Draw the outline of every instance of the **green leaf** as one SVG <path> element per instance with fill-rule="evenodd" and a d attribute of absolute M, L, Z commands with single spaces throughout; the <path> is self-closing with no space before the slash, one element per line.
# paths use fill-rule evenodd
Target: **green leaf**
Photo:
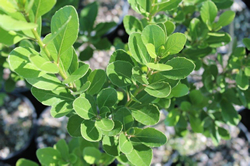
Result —
<path fill-rule="evenodd" d="M 15 72 L 19 75 L 25 78 L 34 78 L 39 77 L 45 74 L 46 73 L 39 70 L 41 69 L 39 69 L 29 61 L 29 55 L 32 54 L 38 54 L 36 51 L 30 48 L 26 48 L 18 47 L 11 51 L 9 56 L 8 59 L 11 70 Z"/>
<path fill-rule="evenodd" d="M 26 39 L 26 37 L 14 31 L 7 31 L 3 29 L 0 26 L 0 34 L 1 38 L 0 39 L 0 43 L 4 44 L 5 45 L 10 46 L 17 43 L 22 40 L 25 39 Z"/>
<path fill-rule="evenodd" d="M 102 107 L 100 110 L 100 114 L 99 112 L 100 117 L 105 118 L 107 117 L 108 113 L 112 112 L 111 111 L 107 106 Z"/>
<path fill-rule="evenodd" d="M 16 166 L 40 166 L 38 164 L 30 160 L 29 160 L 22 158 L 18 160 L 16 164 Z"/>
<path fill-rule="evenodd" d="M 193 105 L 197 107 L 202 108 L 206 106 L 207 106 L 208 102 L 208 99 L 207 98 L 203 96 L 202 92 L 199 90 L 192 90 L 189 95 L 192 105 Z"/>
<path fill-rule="evenodd" d="M 216 15 L 217 17 L 218 10 L 215 4 L 211 1 L 207 1 L 203 3 L 201 9 L 200 13 L 201 15 L 202 21 L 208 26 L 209 30 L 212 30 L 212 23 L 214 22 Z"/>
<path fill-rule="evenodd" d="M 145 125 L 154 125 L 158 123 L 160 118 L 160 113 L 158 108 L 154 105 L 144 105 L 146 106 L 142 106 L 137 108 L 133 108 L 131 109 L 132 113 L 132 115 L 136 120 L 137 121 Z"/>
<path fill-rule="evenodd" d="M 52 61 L 48 61 L 42 57 L 38 55 L 34 54 L 30 54 L 29 59 L 32 63 L 33 64 L 38 68 L 47 73 L 55 74 L 59 72 L 59 69 L 56 64 L 51 62 Z"/>
<path fill-rule="evenodd" d="M 96 127 L 102 130 L 107 131 L 111 131 L 114 127 L 114 121 L 110 119 L 106 118 L 102 118 L 102 119 L 96 121 L 95 123 Z"/>
<path fill-rule="evenodd" d="M 92 108 L 92 106 L 89 101 L 85 97 L 81 96 L 77 98 L 76 98 L 73 103 L 73 107 L 77 114 L 84 119 L 90 119 L 96 116 L 97 114 Z"/>
<path fill-rule="evenodd" d="M 250 77 L 250 66 L 246 66 L 248 67 L 245 67 L 244 72 L 247 77 Z"/>
<path fill-rule="evenodd" d="M 0 9 L 7 12 L 8 13 L 13 13 L 17 11 L 17 5 L 16 5 L 12 2 L 8 0 L 1 0 Z"/>
<path fill-rule="evenodd" d="M 227 33 L 222 32 L 219 32 L 215 33 L 209 33 L 209 37 L 205 40 L 210 47 L 215 48 L 219 47 L 224 46 L 230 42 L 231 40 L 231 38 L 229 34 Z"/>
<path fill-rule="evenodd" d="M 121 133 L 119 136 L 119 148 L 121 151 L 122 152 L 125 154 L 128 154 L 132 152 L 133 148 L 133 146 L 129 139 L 123 134 L 125 133 Z"/>
<path fill-rule="evenodd" d="M 180 113 L 178 109 L 174 109 L 170 111 L 167 116 L 165 120 L 165 125 L 168 126 L 175 126 L 178 122 L 180 118 Z"/>
<path fill-rule="evenodd" d="M 170 96 L 175 97 L 181 97 L 187 95 L 189 91 L 189 88 L 184 84 L 179 83 L 178 85 L 171 89 L 171 93 Z"/>
<path fill-rule="evenodd" d="M 81 52 L 80 53 L 79 58 L 81 61 L 85 61 L 88 60 L 93 57 L 94 51 L 92 47 L 88 46 Z"/>
<path fill-rule="evenodd" d="M 50 110 L 52 117 L 57 118 L 63 117 L 64 116 L 68 114 L 73 111 L 72 103 L 62 102 L 57 104 L 56 104 L 52 106 L 51 110 Z"/>
<path fill-rule="evenodd" d="M 131 63 L 132 65 L 134 64 L 132 60 L 130 55 L 126 52 L 123 50 L 119 49 L 117 50 L 111 55 L 109 63 L 110 63 L 121 60 L 121 61 L 125 61 Z"/>
<path fill-rule="evenodd" d="M 129 37 L 128 45 L 132 56 L 138 63 L 145 64 L 151 61 L 151 58 L 147 51 L 146 47 L 143 43 L 141 36 L 141 34 L 139 33 L 132 33 Z"/>
<path fill-rule="evenodd" d="M 91 84 L 90 80 L 89 82 L 88 80 L 86 83 L 85 81 L 85 85 L 84 83 L 81 88 L 78 90 L 76 91 L 78 92 L 74 92 L 71 94 L 76 95 L 81 94 L 88 90 Z"/>
<path fill-rule="evenodd" d="M 132 76 L 135 80 L 141 84 L 149 84 L 149 82 L 148 82 L 146 74 L 142 72 L 141 68 L 137 66 L 135 67 L 133 67 L 132 72 Z"/>
<path fill-rule="evenodd" d="M 239 121 L 240 121 L 241 117 L 237 112 L 231 103 L 226 100 L 227 99 L 222 99 L 220 103 L 221 109 L 222 117 L 225 121 L 227 124 L 232 125 L 238 125 Z"/>
<path fill-rule="evenodd" d="M 70 6 L 66 6 L 58 10 L 52 18 L 51 23 L 51 30 L 52 34 L 59 30 L 67 20 L 68 20 L 70 16 L 71 18 L 69 22 L 57 36 L 57 37 L 54 38 L 54 43 L 59 56 L 69 48 L 73 45 L 76 40 L 78 36 L 79 22 L 78 15 L 74 7 Z"/>
<path fill-rule="evenodd" d="M 183 57 L 177 57 L 170 60 L 165 64 L 173 67 L 173 69 L 169 71 L 166 71 L 162 72 L 162 75 L 164 75 L 164 77 L 175 80 L 182 79 L 186 78 L 194 69 L 195 68 L 195 64 L 190 60 Z"/>
<path fill-rule="evenodd" d="M 62 82 L 64 83 L 68 83 L 73 82 L 80 79 L 81 78 L 87 73 L 89 69 L 89 65 L 82 62 L 80 63 L 80 67 L 71 74 L 67 79 Z"/>
<path fill-rule="evenodd" d="M 149 43 L 147 45 L 146 43 L 146 48 L 150 56 L 150 57 L 154 59 L 157 58 L 155 46 L 153 44 Z"/>
<path fill-rule="evenodd" d="M 126 131 L 133 125 L 134 121 L 133 117 L 130 111 L 130 110 L 125 107 L 121 108 L 116 112 L 114 116 L 114 120 L 116 120 L 120 121 L 123 125 L 123 131 Z"/>
<path fill-rule="evenodd" d="M 204 126 L 204 122 L 202 121 L 201 121 L 200 117 L 196 117 L 190 114 L 189 115 L 189 120 L 192 130 L 197 133 L 202 133 L 203 131 Z"/>
<path fill-rule="evenodd" d="M 93 142 L 97 142 L 101 140 L 102 136 L 101 131 L 97 128 L 95 126 L 95 122 L 90 120 L 84 120 L 81 124 L 81 133 L 82 137 L 88 141 Z"/>
<path fill-rule="evenodd" d="M 32 87 L 31 91 L 33 96 L 35 96 L 35 98 L 43 104 L 49 106 L 51 106 L 57 104 L 61 102 L 69 102 L 67 103 L 73 102 L 74 98 L 75 100 L 74 96 L 72 96 L 70 92 L 69 92 L 64 88 L 59 88 L 53 91 L 47 91 L 39 89 Z"/>
<path fill-rule="evenodd" d="M 209 130 L 210 134 L 210 138 L 211 137 L 214 144 L 217 145 L 219 144 L 220 140 L 220 136 L 216 127 L 215 124 L 212 124 L 209 129 L 211 130 Z"/>
<path fill-rule="evenodd" d="M 4 15 L 0 14 L 0 18 L 1 22 L 0 23 L 0 28 L 1 26 L 4 30 L 9 31 L 13 31 L 11 30 L 15 31 L 28 30 L 33 29 L 37 27 L 37 24 L 33 23 L 29 23 L 21 20 L 17 20 L 11 17 L 12 16 Z"/>
<path fill-rule="evenodd" d="M 103 106 L 111 107 L 116 104 L 117 100 L 117 93 L 115 89 L 111 88 L 105 88 L 107 89 L 103 89 L 97 96 L 97 104 L 100 110 Z"/>
<path fill-rule="evenodd" d="M 51 10 L 56 3 L 56 0 L 35 0 L 33 4 L 32 10 L 33 9 L 35 19 L 36 18 L 40 18 L 38 17 L 42 16 Z"/>
<path fill-rule="evenodd" d="M 157 83 L 148 84 L 150 85 L 146 86 L 145 91 L 149 94 L 155 97 L 160 98 L 166 98 L 171 92 L 171 85 L 170 87 L 169 83 L 165 82 L 155 82 Z"/>
<path fill-rule="evenodd" d="M 92 82 L 91 83 L 91 84 L 88 90 L 87 91 L 88 94 L 93 95 L 98 93 L 102 88 L 107 79 L 105 71 L 100 69 L 97 69 L 90 73 L 90 75 L 88 77 L 88 81 Z"/>
<path fill-rule="evenodd" d="M 137 166 L 150 166 L 153 155 L 152 149 L 144 145 L 140 144 L 141 145 L 135 145 L 131 153 L 127 154 L 126 155 L 126 156 L 131 163 Z"/>
<path fill-rule="evenodd" d="M 218 127 L 218 132 L 221 138 L 227 140 L 229 140 L 231 137 L 229 131 L 221 127 Z"/>
<path fill-rule="evenodd" d="M 183 49 L 186 42 L 186 36 L 184 34 L 180 33 L 175 33 L 171 35 L 167 38 L 167 40 L 165 44 L 165 48 L 163 57 L 165 57 L 169 55 L 177 54 L 178 53 Z"/>
<path fill-rule="evenodd" d="M 191 103 L 187 101 L 183 101 L 180 106 L 181 110 L 184 111 L 189 111 L 191 108 Z"/>
<path fill-rule="evenodd" d="M 102 135 L 103 134 L 110 137 L 110 136 L 114 136 L 117 135 L 122 131 L 123 127 L 121 122 L 116 120 L 114 120 L 114 128 L 110 131 L 102 131 Z"/>
<path fill-rule="evenodd" d="M 117 61 L 113 62 L 108 65 L 106 70 L 107 74 L 107 75 L 112 83 L 117 86 L 120 87 L 128 86 L 128 85 L 132 84 L 131 78 L 132 76 L 132 70 L 133 66 L 128 62 L 124 61 Z M 125 66 L 127 67 L 124 67 Z"/>
<path fill-rule="evenodd" d="M 168 11 L 173 10 L 173 9 L 178 7 L 182 0 L 169 0 L 167 1 L 162 1 L 154 4 L 155 8 L 157 8 L 158 13 L 160 11 Z"/>
<path fill-rule="evenodd" d="M 80 23 L 81 23 L 80 25 L 81 29 L 84 33 L 84 31 L 90 32 L 93 28 L 96 18 L 96 17 L 98 13 L 98 3 L 96 2 L 92 2 L 94 3 L 90 3 L 83 8 L 83 10 L 81 10 L 80 17 Z"/>
<path fill-rule="evenodd" d="M 249 51 L 250 49 L 250 38 L 244 38 L 243 41 L 244 45 L 246 46 Z"/>
<path fill-rule="evenodd" d="M 64 85 L 60 83 L 62 82 L 54 75 L 50 74 L 44 74 L 43 76 L 31 78 L 26 78 L 27 82 L 30 84 L 34 87 L 39 88 L 37 89 L 50 90 L 54 90 L 61 86 L 62 86 Z"/>
<path fill-rule="evenodd" d="M 76 115 L 72 115 L 69 119 L 67 125 L 67 130 L 70 135 L 70 136 L 75 137 L 81 137 L 81 131 L 80 126 L 81 128 L 81 123 L 84 121 L 80 116 Z"/>
<path fill-rule="evenodd" d="M 163 64 L 157 63 L 159 64 L 151 63 L 147 63 L 146 66 L 154 70 L 161 71 L 168 71 L 173 69 L 173 67 L 169 65 Z"/>
<path fill-rule="evenodd" d="M 143 30 L 141 34 L 141 38 L 145 46 L 146 45 L 150 43 L 154 45 L 156 50 L 158 50 L 159 47 L 165 44 L 166 40 L 165 36 L 166 36 L 162 28 L 157 25 L 150 25 L 146 26 Z"/>
<path fill-rule="evenodd" d="M 113 163 L 115 159 L 115 157 L 113 156 L 111 156 L 105 153 L 102 153 L 101 159 L 99 159 L 98 165 L 104 164 L 102 165 L 109 165 Z"/>
<path fill-rule="evenodd" d="M 129 33 L 129 35 L 132 34 L 134 32 L 141 32 L 143 28 L 142 23 L 137 18 L 133 16 L 128 15 L 124 17 L 123 21 L 124 27 L 128 35 Z"/>
<path fill-rule="evenodd" d="M 64 139 L 60 139 L 54 146 L 54 149 L 58 150 L 60 152 L 61 156 L 64 160 L 67 160 L 69 156 L 69 148 L 65 140 Z"/>
<path fill-rule="evenodd" d="M 101 153 L 97 148 L 93 147 L 86 147 L 85 149 L 84 147 L 83 154 L 83 158 L 87 163 L 92 165 L 93 164 L 97 163 L 98 161 L 101 157 Z"/>
<path fill-rule="evenodd" d="M 57 163 L 60 158 L 61 160 L 61 156 L 59 151 L 50 147 L 46 147 L 48 148 L 38 149 L 36 152 L 37 157 L 39 161 L 42 165 L 56 165 L 59 163 Z"/>
<path fill-rule="evenodd" d="M 175 24 L 174 23 L 170 21 L 166 21 L 165 23 L 164 21 L 164 24 L 166 28 L 167 33 L 166 33 L 168 36 L 174 32 L 175 28 Z"/>
<path fill-rule="evenodd" d="M 135 132 L 135 134 L 129 139 L 133 142 L 139 142 L 145 144 L 146 146 L 153 147 L 157 147 L 161 146 L 165 144 L 167 140 L 166 136 L 161 132 L 153 128 L 148 127 L 150 128 L 146 128 L 139 130 L 137 131 L 139 132 Z"/>
<path fill-rule="evenodd" d="M 219 18 L 218 22 L 216 22 L 214 26 L 216 27 L 214 28 L 216 31 L 220 29 L 224 26 L 228 25 L 229 24 L 233 21 L 235 16 L 235 12 L 231 11 L 226 11 L 222 13 Z"/>
<path fill-rule="evenodd" d="M 104 136 L 102 142 L 103 149 L 108 155 L 115 156 L 119 156 L 120 154 L 120 149 L 118 147 L 118 143 L 119 143 L 117 138 L 116 137 L 112 137 Z"/>
<path fill-rule="evenodd" d="M 249 79 L 244 73 L 241 69 L 240 72 L 237 74 L 235 79 L 236 81 L 237 86 L 242 90 L 247 90 L 249 87 Z"/>

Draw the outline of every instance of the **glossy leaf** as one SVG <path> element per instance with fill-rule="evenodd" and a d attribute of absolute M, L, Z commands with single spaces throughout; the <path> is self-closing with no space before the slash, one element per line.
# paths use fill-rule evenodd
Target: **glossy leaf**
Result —
<path fill-rule="evenodd" d="M 74 98 L 65 88 L 59 88 L 53 91 L 47 91 L 39 89 L 32 87 L 31 91 L 33 96 L 35 96 L 35 98 L 43 104 L 49 106 L 51 106 L 61 102 L 73 102 Z"/>
<path fill-rule="evenodd" d="M 146 47 L 143 43 L 142 39 L 141 38 L 141 34 L 139 33 L 132 33 L 129 37 L 128 45 L 132 56 L 138 63 L 145 64 L 149 62 L 150 62 L 151 58 L 147 51 Z"/>
<path fill-rule="evenodd" d="M 179 3 L 183 0 L 170 0 L 166 1 L 162 1 L 154 4 L 154 5 L 157 9 L 157 11 L 168 11 L 173 10 L 173 9 L 178 7 Z"/>
<path fill-rule="evenodd" d="M 189 116 L 189 120 L 192 130 L 197 133 L 202 133 L 203 131 L 204 126 L 204 122 L 202 121 L 201 121 L 200 117 L 196 117 L 190 114 Z"/>
<path fill-rule="evenodd" d="M 145 144 L 146 146 L 153 147 L 157 147 L 161 146 L 165 144 L 167 140 L 166 136 L 161 132 L 153 128 L 152 128 L 148 127 L 150 128 L 145 128 L 137 132 L 132 136 L 130 140 L 133 142 L 139 142 Z"/>
<path fill-rule="evenodd" d="M 210 31 L 211 29 L 212 31 L 212 23 L 214 22 L 216 15 L 217 17 L 218 10 L 215 4 L 211 1 L 207 1 L 203 3 L 201 9 L 201 13 L 200 11 L 201 17 L 203 22 L 206 23 Z"/>
<path fill-rule="evenodd" d="M 249 86 L 249 78 L 242 72 L 244 71 L 240 71 L 236 76 L 236 78 L 235 78 L 237 86 L 242 90 L 247 90 Z"/>
<path fill-rule="evenodd" d="M 190 60 L 183 57 L 178 57 L 170 60 L 165 64 L 173 67 L 173 69 L 169 71 L 166 71 L 162 72 L 162 75 L 164 75 L 164 77 L 175 80 L 182 79 L 186 78 L 194 69 L 195 68 L 195 64 Z"/>
<path fill-rule="evenodd" d="M 30 160 L 24 159 L 22 158 L 18 160 L 16 164 L 16 166 L 40 166 L 38 164 Z"/>
<path fill-rule="evenodd" d="M 224 46 L 230 42 L 231 40 L 231 38 L 229 34 L 221 32 L 217 32 L 219 33 L 210 33 L 208 38 L 206 40 L 207 43 L 210 47 L 215 48 L 219 47 Z"/>
<path fill-rule="evenodd" d="M 19 75 L 25 78 L 33 78 L 41 76 L 45 74 L 46 73 L 39 70 L 41 69 L 39 69 L 29 61 L 29 55 L 32 54 L 38 54 L 36 51 L 30 48 L 26 48 L 18 47 L 11 51 L 9 56 L 8 59 L 11 70 L 12 70 L 18 74 Z"/>
<path fill-rule="evenodd" d="M 3 29 L 0 26 L 0 36 L 1 34 L 0 43 L 1 43 L 5 45 L 10 46 L 17 43 L 22 40 L 25 39 L 26 39 L 26 37 L 14 31 L 7 31 Z"/>
<path fill-rule="evenodd" d="M 100 110 L 103 106 L 105 106 L 110 107 L 116 104 L 117 100 L 117 93 L 115 89 L 111 88 L 105 88 L 107 89 L 103 89 L 97 96 L 97 104 Z"/>
<path fill-rule="evenodd" d="M 170 87 L 169 83 L 165 82 L 158 82 L 150 84 L 149 84 L 145 89 L 146 92 L 151 95 L 158 98 L 166 98 L 171 92 L 171 85 Z"/>
<path fill-rule="evenodd" d="M 84 147 L 83 154 L 83 158 L 88 164 L 92 164 L 97 163 L 100 158 L 101 158 L 101 153 L 97 148 L 91 147 L 86 147 L 85 149 Z"/>
<path fill-rule="evenodd" d="M 37 24 L 33 23 L 29 23 L 21 20 L 17 20 L 11 17 L 11 16 L 0 14 L 0 18 L 1 22 L 0 23 L 0 27 L 7 31 L 8 31 L 14 30 L 13 31 L 28 30 L 33 29 L 37 27 Z M 19 26 L 16 26 L 17 25 Z"/>
<path fill-rule="evenodd" d="M 54 43 L 59 56 L 69 48 L 73 45 L 76 40 L 78 36 L 79 21 L 77 12 L 76 11 L 74 7 L 70 6 L 66 6 L 58 10 L 52 18 L 51 25 L 51 30 L 52 34 L 59 30 L 67 20 L 68 20 L 70 16 L 71 18 L 67 26 L 62 30 L 61 29 L 61 33 L 57 35 L 58 36 L 54 38 Z"/>
<path fill-rule="evenodd" d="M 150 43 L 154 45 L 156 50 L 158 50 L 158 48 L 164 44 L 165 44 L 166 39 L 165 38 L 166 35 L 165 34 L 162 28 L 157 25 L 149 25 L 147 26 L 143 29 L 143 30 L 141 34 L 141 38 L 145 46 Z"/>
<path fill-rule="evenodd" d="M 107 118 L 103 118 L 101 119 L 96 121 L 95 123 L 96 127 L 102 130 L 106 131 L 110 131 L 114 128 L 114 124 L 113 120 Z"/>
<path fill-rule="evenodd" d="M 88 94 L 93 95 L 98 93 L 102 88 L 107 79 L 105 72 L 105 71 L 98 69 L 96 70 L 93 71 L 93 73 L 92 71 L 88 77 L 88 81 L 92 82 L 91 83 L 91 84 L 88 90 L 87 91 Z"/>
<path fill-rule="evenodd" d="M 81 78 L 87 73 L 89 69 L 89 65 L 84 63 L 80 63 L 80 67 L 71 74 L 67 79 L 62 82 L 64 83 L 68 83 L 73 82 L 80 79 Z"/>
<path fill-rule="evenodd" d="M 153 155 L 152 149 L 144 145 L 140 144 L 141 145 L 135 145 L 131 153 L 127 154 L 126 155 L 126 156 L 131 163 L 135 165 L 146 166 L 150 166 Z"/>
<path fill-rule="evenodd" d="M 114 120 L 114 128 L 110 131 L 102 131 L 103 134 L 110 137 L 110 136 L 114 136 L 118 134 L 122 131 L 123 127 L 121 122 L 116 120 Z"/>
<path fill-rule="evenodd" d="M 166 55 L 171 55 L 179 53 L 184 47 L 184 46 L 186 42 L 186 36 L 184 34 L 180 33 L 175 33 L 171 35 L 167 38 L 167 40 L 165 44 L 165 48 L 163 57 L 168 56 Z"/>
<path fill-rule="evenodd" d="M 180 118 L 180 113 L 178 109 L 174 109 L 170 111 L 167 116 L 165 120 L 165 125 L 168 126 L 175 126 L 178 122 Z"/>
<path fill-rule="evenodd" d="M 68 159 L 69 155 L 69 148 L 65 140 L 64 139 L 60 139 L 54 146 L 54 149 L 58 150 L 60 153 L 62 158 L 66 160 Z"/>
<path fill-rule="evenodd" d="M 107 75 L 112 83 L 117 86 L 120 87 L 128 86 L 128 85 L 132 84 L 131 78 L 132 76 L 132 70 L 133 66 L 128 62 L 124 61 L 117 61 L 113 62 L 108 65 L 106 70 L 107 74 Z M 127 67 L 124 67 L 125 66 Z"/>
<path fill-rule="evenodd" d="M 178 85 L 171 89 L 171 93 L 170 96 L 177 97 L 181 97 L 187 95 L 189 91 L 189 88 L 184 84 L 179 83 Z"/>
<path fill-rule="evenodd" d="M 57 65 L 50 61 L 48 61 L 42 57 L 38 55 L 32 54 L 29 56 L 29 60 L 38 68 L 47 73 L 55 74 L 59 72 L 59 69 Z"/>
<path fill-rule="evenodd" d="M 164 21 L 164 24 L 166 28 L 167 34 L 168 36 L 172 34 L 174 32 L 175 28 L 175 24 L 174 23 L 170 21 L 166 21 L 165 23 Z"/>
<path fill-rule="evenodd" d="M 128 15 L 124 17 L 123 21 L 124 27 L 126 31 L 128 34 L 132 34 L 134 32 L 141 32 L 143 28 L 142 23 L 137 18 L 133 16 Z"/>
<path fill-rule="evenodd" d="M 224 119 L 227 124 L 234 125 L 238 125 L 239 121 L 240 121 L 241 117 L 237 112 L 231 103 L 229 103 L 226 99 L 222 99 L 220 103 L 221 109 L 222 118 Z"/>
<path fill-rule="evenodd" d="M 169 65 L 163 64 L 157 63 L 159 64 L 152 63 L 148 63 L 146 64 L 147 66 L 148 67 L 154 70 L 161 71 L 168 71 L 173 69 L 173 67 Z"/>
<path fill-rule="evenodd" d="M 56 3 L 56 0 L 35 0 L 33 4 L 33 10 L 35 18 L 38 18 L 43 15 L 50 11 Z"/>
<path fill-rule="evenodd" d="M 60 152 L 57 150 L 50 147 L 46 147 L 48 148 L 38 149 L 36 152 L 37 157 L 40 163 L 44 165 L 57 165 L 58 160 L 61 158 Z"/>
<path fill-rule="evenodd" d="M 69 119 L 67 125 L 67 130 L 70 135 L 70 136 L 75 137 L 81 137 L 81 128 L 80 130 L 81 124 L 81 123 L 85 120 L 80 117 L 81 116 L 76 115 L 72 115 Z"/>
<path fill-rule="evenodd" d="M 101 131 L 97 128 L 95 126 L 95 122 L 90 120 L 84 120 L 81 124 L 81 133 L 82 137 L 88 141 L 93 142 L 97 142 L 101 140 L 102 136 Z"/>
<path fill-rule="evenodd" d="M 97 113 L 93 110 L 91 105 L 89 101 L 85 97 L 79 96 L 81 97 L 76 98 L 73 103 L 73 107 L 77 114 L 84 119 L 90 119 L 96 116 Z"/>
<path fill-rule="evenodd" d="M 244 38 L 243 41 L 244 44 L 249 51 L 250 49 L 250 38 Z"/>
<path fill-rule="evenodd" d="M 118 147 L 118 143 L 119 143 L 117 138 L 116 137 L 112 137 L 104 136 L 102 142 L 103 149 L 108 155 L 115 156 L 119 156 L 120 154 L 120 149 Z"/>
<path fill-rule="evenodd" d="M 132 71 L 132 76 L 135 80 L 141 84 L 149 84 L 149 82 L 148 82 L 146 74 L 141 71 L 143 70 L 139 69 L 141 68 L 137 66 L 133 68 Z"/>
<path fill-rule="evenodd" d="M 122 152 L 125 154 L 128 154 L 132 152 L 133 148 L 133 146 L 129 139 L 123 134 L 125 133 L 121 133 L 119 136 L 119 148 L 121 151 Z"/>
<path fill-rule="evenodd" d="M 132 113 L 132 115 L 135 119 L 137 121 L 145 125 L 154 125 L 159 122 L 160 117 L 160 113 L 158 109 L 155 105 L 147 105 L 139 107 L 137 109 L 133 108 L 131 109 Z"/>
<path fill-rule="evenodd" d="M 123 131 L 127 131 L 131 126 L 132 128 L 132 126 L 134 122 L 134 120 L 130 111 L 131 110 L 126 109 L 128 108 L 122 107 L 124 108 L 121 108 L 116 112 L 114 116 L 114 120 L 116 120 L 120 121 L 123 125 Z"/>
<path fill-rule="evenodd" d="M 55 105 L 53 105 L 50 111 L 51 112 L 51 116 L 55 118 L 59 118 L 64 116 L 68 114 L 73 111 L 72 103 L 62 102 L 60 103 L 59 103 Z"/>
<path fill-rule="evenodd" d="M 229 24 L 233 21 L 235 16 L 235 12 L 231 11 L 226 11 L 222 13 L 219 18 L 218 22 L 216 22 L 215 27 L 216 30 L 218 30 L 225 26 Z"/>

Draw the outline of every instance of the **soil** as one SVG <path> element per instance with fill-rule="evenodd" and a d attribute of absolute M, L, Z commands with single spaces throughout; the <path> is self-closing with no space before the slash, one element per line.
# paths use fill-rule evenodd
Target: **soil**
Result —
<path fill-rule="evenodd" d="M 36 115 L 34 110 L 30 103 L 28 103 L 23 98 L 12 95 L 7 95 L 4 99 L 3 105 L 0 108 L 0 159 L 5 159 L 9 158 L 19 151 L 26 148 L 27 145 L 30 141 L 32 137 L 33 131 L 32 130 L 35 125 L 35 123 Z"/>

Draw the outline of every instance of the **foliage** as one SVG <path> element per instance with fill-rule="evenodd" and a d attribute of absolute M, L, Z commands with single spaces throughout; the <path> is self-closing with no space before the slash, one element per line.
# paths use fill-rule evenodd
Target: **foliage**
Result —
<path fill-rule="evenodd" d="M 140 165 L 150 165 L 152 158 L 152 148 L 164 145 L 167 140 L 165 135 L 151 126 L 159 123 L 161 109 L 167 109 L 169 113 L 165 121 L 166 125 L 174 126 L 178 135 L 184 135 L 187 130 L 188 122 L 191 126 L 192 130 L 212 138 L 215 143 L 219 142 L 220 138 L 228 139 L 228 131 L 221 127 L 221 124 L 237 125 L 240 119 L 232 104 L 249 106 L 249 59 L 245 55 L 244 48 L 235 47 L 227 64 L 223 64 L 222 56 L 218 55 L 216 61 L 206 62 L 204 57 L 215 52 L 216 48 L 228 44 L 231 39 L 229 34 L 219 30 L 230 23 L 234 17 L 234 13 L 230 11 L 223 12 L 218 21 L 214 21 L 219 9 L 223 9 L 228 4 L 224 1 L 191 0 L 172 0 L 157 2 L 150 0 L 129 0 L 132 8 L 145 17 L 140 20 L 132 16 L 125 16 L 124 25 L 129 37 L 127 46 L 123 45 L 112 54 L 106 71 L 100 69 L 91 70 L 88 65 L 81 61 L 89 58 L 94 50 L 107 48 L 107 39 L 100 37 L 106 33 L 113 23 L 103 23 L 95 24 L 98 7 L 96 3 L 92 3 L 82 10 L 79 17 L 76 10 L 73 6 L 67 5 L 57 10 L 51 18 L 50 31 L 45 37 L 41 39 L 41 31 L 43 27 L 41 19 L 48 12 L 54 10 L 55 1 L 39 0 L 4 0 L 0 5 L 0 36 L 6 36 L 6 40 L 0 40 L 5 45 L 11 45 L 26 41 L 35 41 L 36 45 L 31 44 L 19 45 L 10 52 L 8 58 L 10 69 L 23 78 L 32 86 L 31 90 L 33 95 L 43 104 L 52 107 L 51 115 L 56 118 L 64 116 L 69 117 L 67 128 L 70 135 L 75 138 L 68 144 L 61 139 L 53 148 L 38 149 L 37 154 L 41 165 L 79 165 L 98 164 L 107 165 L 116 158 L 121 164 Z M 198 70 L 204 68 L 202 76 L 203 87 L 198 90 L 187 78 L 194 70 Z M 89 45 L 78 58 L 75 47 L 84 42 Z M 174 32 L 177 24 L 185 25 L 187 29 L 186 33 Z M 37 165 L 21 158 L 16 165 Z M 191 18 L 194 12 L 198 12 L 201 17 Z M 217 65 L 219 60 L 223 71 L 219 72 Z M 225 79 L 236 80 L 232 83 L 227 83 Z M 249 47 L 249 40 L 245 39 L 246 46 Z M 157 14 L 164 11 L 168 14 Z M 105 153 L 99 152 L 100 147 Z"/>

